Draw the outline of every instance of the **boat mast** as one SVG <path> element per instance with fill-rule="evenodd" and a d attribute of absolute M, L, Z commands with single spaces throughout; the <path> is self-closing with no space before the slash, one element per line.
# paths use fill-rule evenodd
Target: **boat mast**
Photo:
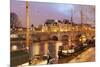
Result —
<path fill-rule="evenodd" d="M 83 13 L 81 9 L 80 13 L 81 19 L 81 32 L 83 32 Z"/>
<path fill-rule="evenodd" d="M 72 46 L 73 38 L 73 34 L 74 36 L 73 31 L 73 11 L 71 9 L 71 19 L 70 17 L 71 21 L 70 19 L 71 23 L 71 28 L 72 32 L 71 39 L 71 44 Z"/>

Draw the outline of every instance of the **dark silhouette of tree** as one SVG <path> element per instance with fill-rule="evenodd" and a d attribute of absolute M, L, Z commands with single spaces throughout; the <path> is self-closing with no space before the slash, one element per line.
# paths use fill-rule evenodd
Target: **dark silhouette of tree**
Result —
<path fill-rule="evenodd" d="M 31 25 L 32 29 L 34 26 L 32 23 Z"/>
<path fill-rule="evenodd" d="M 48 24 L 46 25 L 50 24 L 54 23 L 54 20 L 52 19 L 47 19 L 45 23 L 46 24 Z"/>
<path fill-rule="evenodd" d="M 65 24 L 70 24 L 69 20 L 68 19 L 64 19 L 63 22 Z"/>
<path fill-rule="evenodd" d="M 11 28 L 16 27 L 21 27 L 22 26 L 17 14 L 15 13 L 10 13 L 10 26 Z"/>

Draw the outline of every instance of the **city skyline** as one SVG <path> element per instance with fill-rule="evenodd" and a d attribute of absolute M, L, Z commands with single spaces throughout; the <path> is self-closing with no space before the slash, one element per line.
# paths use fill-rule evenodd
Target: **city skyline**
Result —
<path fill-rule="evenodd" d="M 93 5 L 84 5 L 72 4 L 56 3 L 52 3 L 36 2 L 29 2 L 29 10 L 30 20 L 30 24 L 34 24 L 36 26 L 42 24 L 48 19 L 61 20 L 66 19 L 70 20 L 72 15 L 73 18 L 73 22 L 77 23 L 81 23 L 80 13 L 81 9 L 83 13 L 83 22 L 86 23 L 94 25 L 95 21 L 95 6 Z M 11 0 L 11 7 L 10 11 L 15 13 L 17 14 L 19 18 L 22 23 L 22 26 L 25 26 L 26 24 L 26 6 L 25 8 L 26 3 L 25 1 Z M 72 14 L 72 12 L 73 13 L 73 17 Z"/>

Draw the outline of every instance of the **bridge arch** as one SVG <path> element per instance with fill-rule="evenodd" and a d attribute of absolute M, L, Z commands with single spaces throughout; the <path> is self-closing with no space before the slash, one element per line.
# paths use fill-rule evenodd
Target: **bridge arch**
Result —
<path fill-rule="evenodd" d="M 68 41 L 69 37 L 67 34 L 65 34 L 61 36 L 61 40 L 66 41 Z"/>
<path fill-rule="evenodd" d="M 59 39 L 58 34 L 54 33 L 52 33 L 49 38 L 51 40 L 58 41 Z"/>
<path fill-rule="evenodd" d="M 54 35 L 54 36 L 51 37 L 51 40 L 58 41 L 58 37 Z"/>

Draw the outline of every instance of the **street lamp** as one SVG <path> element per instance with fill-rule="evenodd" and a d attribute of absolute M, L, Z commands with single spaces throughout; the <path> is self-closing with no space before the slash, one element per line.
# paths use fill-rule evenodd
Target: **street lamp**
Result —
<path fill-rule="evenodd" d="M 30 34 L 29 29 L 29 23 L 30 25 L 29 20 L 29 8 L 28 10 L 29 6 L 28 8 L 29 5 L 27 0 L 26 2 L 26 45 L 28 49 L 29 45 L 29 32 Z"/>
<path fill-rule="evenodd" d="M 12 46 L 12 51 L 15 51 L 19 48 L 15 45 Z"/>
<path fill-rule="evenodd" d="M 87 38 L 86 37 L 85 35 L 82 35 L 79 40 L 80 41 L 83 43 L 85 42 Z"/>

